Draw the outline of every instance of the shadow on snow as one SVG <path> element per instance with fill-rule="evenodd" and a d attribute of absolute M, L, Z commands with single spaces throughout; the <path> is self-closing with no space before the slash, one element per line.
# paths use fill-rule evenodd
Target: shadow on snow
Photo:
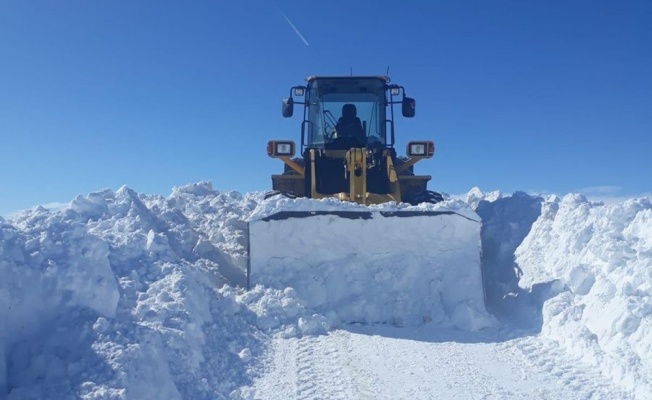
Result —
<path fill-rule="evenodd" d="M 405 328 L 388 325 L 347 325 L 340 327 L 353 333 L 391 337 L 399 339 L 433 342 L 486 343 L 502 342 L 520 337 L 536 335 L 541 331 L 543 321 L 542 310 L 544 302 L 559 293 L 558 280 L 534 285 L 531 289 L 523 289 L 518 283 L 523 273 L 515 258 L 515 251 L 530 232 L 533 224 L 541 215 L 542 198 L 531 196 L 523 192 L 516 192 L 512 196 L 499 199 L 493 202 L 481 201 L 476 210 L 483 222 L 482 233 L 482 267 L 486 309 L 499 321 L 498 326 L 477 331 L 467 331 L 445 328 L 432 324 L 411 328 Z"/>

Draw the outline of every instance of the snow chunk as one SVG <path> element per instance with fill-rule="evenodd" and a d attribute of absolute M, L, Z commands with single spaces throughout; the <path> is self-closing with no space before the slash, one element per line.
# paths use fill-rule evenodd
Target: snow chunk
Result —
<path fill-rule="evenodd" d="M 473 210 L 476 210 L 478 206 L 481 201 L 494 202 L 499 199 L 503 197 L 502 192 L 497 190 L 491 192 L 485 193 L 478 188 L 479 187 L 474 187 L 467 193 L 466 198 L 466 202 L 470 205 Z"/>
<path fill-rule="evenodd" d="M 211 195 L 215 193 L 212 186 L 212 182 L 206 181 L 190 184 L 173 188 L 172 196 L 179 196 L 183 194 L 187 194 L 201 197 Z"/>
<path fill-rule="evenodd" d="M 252 358 L 252 354 L 250 349 L 248 348 L 244 348 L 238 353 L 238 357 L 244 362 L 246 363 L 250 361 Z"/>
<path fill-rule="evenodd" d="M 330 328 L 330 323 L 327 318 L 322 315 L 318 314 L 314 314 L 309 317 L 303 317 L 299 318 L 298 322 L 298 326 L 302 334 L 307 335 L 313 335 L 326 333 Z"/>

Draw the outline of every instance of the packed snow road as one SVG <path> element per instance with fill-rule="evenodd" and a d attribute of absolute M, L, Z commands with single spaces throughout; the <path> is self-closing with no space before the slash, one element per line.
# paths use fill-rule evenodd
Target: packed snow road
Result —
<path fill-rule="evenodd" d="M 494 331 L 467 334 L 452 330 L 433 332 L 431 328 L 399 328 L 384 326 L 353 326 L 346 329 L 333 330 L 326 335 L 297 338 L 274 338 L 270 348 L 257 367 L 258 376 L 251 387 L 241 388 L 240 397 L 246 399 L 508 399 L 624 399 L 630 398 L 592 369 L 568 357 L 551 342 L 538 336 L 525 336 L 508 340 L 499 340 L 500 334 Z"/>

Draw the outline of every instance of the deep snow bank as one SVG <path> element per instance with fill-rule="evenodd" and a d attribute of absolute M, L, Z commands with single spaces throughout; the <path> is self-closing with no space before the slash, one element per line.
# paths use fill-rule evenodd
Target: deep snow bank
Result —
<path fill-rule="evenodd" d="M 245 264 L 242 260 L 246 249 L 245 224 L 240 217 L 257 203 L 256 195 L 244 196 L 234 193 L 219 193 L 212 190 L 208 183 L 177 188 L 169 198 L 140 195 L 125 187 L 115 192 L 109 190 L 77 198 L 65 210 L 52 213 L 40 207 L 0 223 L 0 374 L 0 397 L 9 399 L 66 398 L 98 399 L 179 398 L 207 399 L 224 398 L 247 379 L 247 361 L 259 352 L 260 342 L 254 325 L 256 314 L 228 288 L 216 290 L 232 276 L 242 279 Z M 259 298 L 269 298 L 271 293 L 258 293 Z"/>
<path fill-rule="evenodd" d="M 647 198 L 630 199 L 621 203 L 607 205 L 591 202 L 581 195 L 571 194 L 561 198 L 553 196 L 543 203 L 541 216 L 533 225 L 530 233 L 516 251 L 516 261 L 524 273 L 520 284 L 527 288 L 544 283 L 558 281 L 557 287 L 562 293 L 546 301 L 543 310 L 543 333 L 557 340 L 570 352 L 590 363 L 598 364 L 605 374 L 642 398 L 649 398 L 652 391 L 652 205 Z"/>
<path fill-rule="evenodd" d="M 652 386 L 652 209 L 649 199 L 642 198 L 606 205 L 589 201 L 581 195 L 569 194 L 562 198 L 551 196 L 547 199 L 518 192 L 510 196 L 485 195 L 478 189 L 473 189 L 467 198 L 482 218 L 483 263 L 489 308 L 504 319 L 523 327 L 541 329 L 542 334 L 557 341 L 563 349 L 579 361 L 596 366 L 608 377 L 638 398 L 651 398 Z"/>

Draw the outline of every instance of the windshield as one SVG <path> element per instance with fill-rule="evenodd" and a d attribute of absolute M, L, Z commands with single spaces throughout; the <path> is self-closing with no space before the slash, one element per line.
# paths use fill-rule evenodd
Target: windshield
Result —
<path fill-rule="evenodd" d="M 378 142 L 385 144 L 386 140 L 385 127 L 385 81 L 378 78 L 350 78 L 315 78 L 309 81 L 307 97 L 309 127 L 307 137 L 307 145 L 311 147 L 322 147 L 327 143 L 346 133 L 341 128 L 343 120 L 353 119 L 356 126 L 356 131 L 360 131 L 361 139 L 366 142 Z"/>

